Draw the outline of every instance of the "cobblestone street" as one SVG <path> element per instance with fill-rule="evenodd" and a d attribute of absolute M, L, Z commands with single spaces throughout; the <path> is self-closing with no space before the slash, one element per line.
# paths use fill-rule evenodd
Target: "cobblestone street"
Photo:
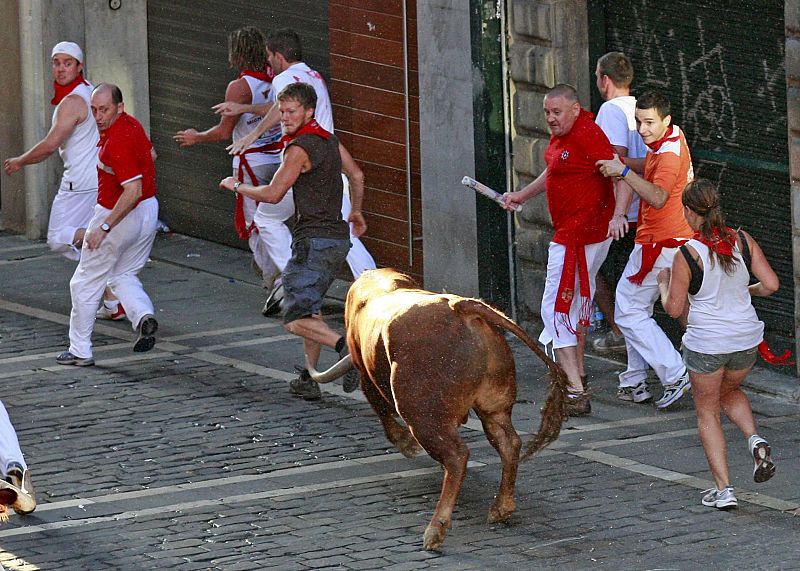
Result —
<path fill-rule="evenodd" d="M 439 465 L 425 455 L 409 461 L 389 446 L 378 421 L 360 392 L 345 395 L 339 382 L 323 386 L 323 400 L 311 403 L 290 396 L 287 386 L 302 358 L 302 343 L 284 331 L 279 318 L 263 318 L 259 312 L 266 294 L 251 271 L 247 253 L 177 235 L 160 235 L 141 280 L 156 304 L 160 326 L 156 349 L 142 354 L 130 352 L 135 335 L 127 322 L 97 322 L 94 335 L 96 367 L 57 366 L 54 357 L 67 346 L 72 263 L 48 251 L 45 244 L 0 232 L 0 372 L 5 388 L 3 396 L 31 470 L 40 506 L 31 516 L 15 516 L 0 528 L 0 564 L 7 570 L 100 569 L 281 569 L 435 569 L 462 570 L 589 569 L 800 569 L 800 424 L 796 380 L 763 370 L 754 374 L 752 401 L 762 433 L 770 442 L 779 471 L 767 484 L 754 485 L 746 442 L 726 420 L 732 482 L 739 499 L 739 510 L 725 512 L 700 505 L 701 490 L 713 487 L 688 397 L 667 412 L 615 399 L 617 360 L 588 357 L 594 398 L 592 416 L 568 421 L 555 445 L 521 465 L 517 485 L 517 512 L 508 526 L 484 523 L 499 482 L 500 461 L 473 418 L 461 431 L 473 454 L 449 533 L 440 552 L 422 551 L 422 535 L 438 498 L 442 474 Z M 544 367 L 524 345 L 514 342 L 519 386 L 514 425 L 525 434 L 535 430 L 545 389 Z M 339 284 L 325 310 L 341 329 L 342 288 Z M 333 363 L 335 354 L 326 350 L 323 363 Z"/>

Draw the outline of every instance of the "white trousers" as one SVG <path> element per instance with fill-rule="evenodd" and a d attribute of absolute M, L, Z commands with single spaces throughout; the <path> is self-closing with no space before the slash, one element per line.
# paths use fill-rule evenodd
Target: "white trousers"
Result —
<path fill-rule="evenodd" d="M 19 463 L 24 469 L 28 469 L 23 457 L 15 430 L 11 422 L 7 412 L 1 400 L 0 403 L 0 471 L 6 476 L 9 463 Z"/>
<path fill-rule="evenodd" d="M 562 325 L 556 328 L 555 319 L 555 305 L 564 265 L 565 246 L 561 244 L 550 242 L 548 256 L 547 273 L 541 307 L 541 316 L 544 328 L 539 337 L 539 342 L 546 346 L 552 343 L 554 349 L 577 346 L 577 336 Z M 612 239 L 608 238 L 604 241 L 584 246 L 589 280 L 590 294 L 592 300 L 595 292 L 596 276 L 608 252 Z M 578 324 L 581 301 L 580 296 L 579 276 L 576 269 L 574 289 L 575 294 L 570 307 L 570 321 L 574 329 Z"/>
<path fill-rule="evenodd" d="M 155 237 L 158 217 L 158 201 L 153 197 L 141 202 L 110 231 L 97 250 L 91 250 L 84 244 L 79 263 L 70 282 L 72 305 L 69 334 L 70 342 L 69 351 L 77 357 L 88 358 L 92 356 L 91 339 L 96 312 L 106 284 L 110 286 L 124 307 L 134 330 L 145 315 L 154 315 L 154 307 L 137 275 L 144 266 L 150 254 Z M 99 227 L 111 211 L 97 204 L 88 230 L 100 232 Z"/>
<path fill-rule="evenodd" d="M 652 270 L 645 278 L 641 285 L 632 284 L 626 277 L 637 274 L 641 266 L 642 252 L 640 243 L 635 245 L 621 278 L 617 284 L 615 300 L 615 321 L 625 338 L 628 360 L 627 368 L 619 377 L 619 387 L 634 387 L 646 380 L 648 367 L 652 367 L 663 385 L 672 384 L 686 371 L 680 355 L 664 332 L 652 317 L 654 305 L 660 294 L 656 278 L 661 269 L 670 267 L 678 248 L 666 248 L 662 250 Z"/>
<path fill-rule="evenodd" d="M 347 256 L 346 260 L 354 278 L 357 279 L 364 271 L 376 268 L 376 264 L 373 258 L 359 238 L 354 235 L 350 226 L 350 235 L 351 247 Z M 352 207 L 350 199 L 349 188 L 349 181 L 343 172 L 342 176 L 344 188 L 342 206 L 342 217 L 346 222 L 350 214 Z"/>
<path fill-rule="evenodd" d="M 74 235 L 77 229 L 86 228 L 94 213 L 94 208 L 97 203 L 97 190 L 80 192 L 59 190 L 55 197 L 51 207 L 47 235 L 47 243 L 51 250 L 62 255 L 71 260 L 78 260 L 80 256 L 80 250 L 73 246 Z"/>
<path fill-rule="evenodd" d="M 244 196 L 244 209 L 246 222 L 249 226 L 252 219 L 259 231 L 251 234 L 249 242 L 254 258 L 264 275 L 268 277 L 283 271 L 291 256 L 291 233 L 284 221 L 292 217 L 294 213 L 294 205 L 292 189 L 291 188 L 278 204 L 262 203 L 257 204 L 251 199 Z M 268 184 L 272 179 L 280 164 L 253 165 L 253 171 L 257 178 L 259 184 Z"/>

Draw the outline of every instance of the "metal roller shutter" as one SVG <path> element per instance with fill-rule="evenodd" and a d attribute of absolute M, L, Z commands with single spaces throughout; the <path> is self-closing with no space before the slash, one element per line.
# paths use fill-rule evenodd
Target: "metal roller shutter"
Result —
<path fill-rule="evenodd" d="M 677 0 L 666 4 L 647 0 L 596 0 L 590 3 L 590 28 L 592 32 L 592 62 L 606 51 L 621 50 L 632 59 L 635 71 L 633 95 L 652 89 L 663 91 L 671 100 L 674 122 L 686 131 L 696 175 L 718 182 L 723 198 L 723 207 L 730 226 L 742 226 L 756 237 L 781 280 L 782 288 L 770 298 L 754 300 L 758 312 L 772 334 L 791 338 L 794 334 L 794 308 L 789 167 L 788 162 L 785 73 L 784 2 Z"/>
<path fill-rule="evenodd" d="M 175 231 L 219 242 L 246 247 L 246 243 L 237 239 L 233 225 L 234 197 L 217 189 L 217 182 L 231 172 L 231 162 L 223 144 L 205 144 L 182 149 L 171 139 L 176 131 L 191 127 L 203 130 L 218 122 L 210 106 L 222 101 L 227 83 L 236 77 L 236 71 L 227 65 L 227 33 L 244 25 L 255 25 L 263 31 L 286 27 L 295 29 L 303 39 L 304 61 L 327 77 L 329 72 L 328 39 L 328 2 L 323 0 L 231 0 L 224 2 L 208 0 L 148 0 L 148 39 L 150 86 L 151 136 L 159 156 L 156 166 L 162 219 Z"/>

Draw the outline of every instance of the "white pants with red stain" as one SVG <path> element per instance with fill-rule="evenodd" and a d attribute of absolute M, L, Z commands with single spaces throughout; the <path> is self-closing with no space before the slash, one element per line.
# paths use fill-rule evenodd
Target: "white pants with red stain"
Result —
<path fill-rule="evenodd" d="M 564 325 L 555 323 L 555 305 L 564 264 L 565 246 L 554 242 L 550 242 L 548 256 L 547 273 L 540 312 L 544 328 L 539 337 L 539 342 L 546 346 L 552 343 L 554 349 L 577 346 L 577 337 L 575 333 L 569 331 Z M 594 295 L 597 273 L 607 255 L 612 239 L 608 238 L 602 242 L 586 245 L 585 250 L 591 299 Z M 578 324 L 581 300 L 580 298 L 579 276 L 576 269 L 575 275 L 574 294 L 569 314 L 570 322 L 574 329 Z"/>
<path fill-rule="evenodd" d="M 4 476 L 10 463 L 19 463 L 25 470 L 27 466 L 23 457 L 15 430 L 11 422 L 8 414 L 2 402 L 0 400 L 0 470 Z"/>
<path fill-rule="evenodd" d="M 85 243 L 81 253 L 81 259 L 70 282 L 72 304 L 69 333 L 70 343 L 69 351 L 77 357 L 88 358 L 92 356 L 91 338 L 96 312 L 106 284 L 110 286 L 124 308 L 134 330 L 144 316 L 154 314 L 154 305 L 144 290 L 138 274 L 148 260 L 155 237 L 158 218 L 158 201 L 153 197 L 141 202 L 110 231 L 97 250 L 90 250 Z M 111 211 L 97 204 L 88 231 L 103 232 L 99 228 Z"/>
<path fill-rule="evenodd" d="M 62 255 L 71 260 L 78 260 L 80 256 L 80 250 L 73 246 L 74 235 L 77 229 L 86 228 L 94 213 L 94 208 L 97 203 L 97 189 L 82 192 L 59 190 L 55 197 L 51 207 L 47 235 L 47 243 L 51 250 Z"/>
<path fill-rule="evenodd" d="M 686 371 L 681 356 L 667 336 L 652 317 L 654 305 L 660 294 L 656 276 L 664 268 L 670 268 L 678 248 L 663 248 L 654 266 L 641 285 L 632 284 L 626 277 L 637 274 L 642 265 L 641 245 L 636 243 L 621 277 L 617 285 L 615 299 L 615 321 L 625 338 L 628 360 L 627 368 L 619 377 L 619 387 L 634 387 L 646 380 L 648 368 L 652 367 L 662 384 L 672 384 Z"/>
<path fill-rule="evenodd" d="M 350 227 L 350 234 L 351 248 L 346 259 L 354 278 L 357 279 L 364 271 L 376 268 L 376 264 L 373 258 L 359 238 L 352 233 L 352 227 Z M 349 191 L 349 182 L 346 176 L 342 174 L 344 187 L 342 207 L 342 214 L 343 220 L 347 221 L 352 208 Z"/>

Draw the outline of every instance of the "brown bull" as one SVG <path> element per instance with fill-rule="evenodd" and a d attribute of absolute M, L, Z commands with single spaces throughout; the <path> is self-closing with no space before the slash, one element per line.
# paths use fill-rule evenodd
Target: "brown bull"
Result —
<path fill-rule="evenodd" d="M 515 363 L 502 331 L 511 331 L 529 346 L 551 369 L 551 385 L 538 434 L 526 446 L 522 460 L 557 439 L 563 421 L 567 380 L 563 372 L 521 328 L 503 314 L 479 300 L 421 290 L 410 277 L 390 269 L 380 269 L 364 273 L 349 289 L 345 310 L 347 341 L 353 365 L 361 372 L 361 389 L 382 422 L 387 437 L 407 458 L 418 454 L 420 446 L 444 467 L 443 487 L 436 509 L 423 537 L 424 549 L 437 549 L 443 542 L 466 471 L 469 450 L 459 435 L 458 427 L 467 421 L 470 409 L 475 411 L 490 442 L 501 456 L 502 474 L 499 492 L 487 515 L 490 523 L 506 521 L 516 509 L 513 493 L 520 456 L 521 441 L 512 424 L 511 415 L 516 396 Z M 312 371 L 312 376 L 321 383 L 330 380 L 332 376 Z M 394 419 L 398 414 L 406 424 L 407 429 Z"/>

